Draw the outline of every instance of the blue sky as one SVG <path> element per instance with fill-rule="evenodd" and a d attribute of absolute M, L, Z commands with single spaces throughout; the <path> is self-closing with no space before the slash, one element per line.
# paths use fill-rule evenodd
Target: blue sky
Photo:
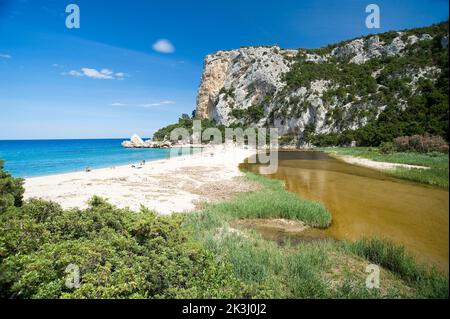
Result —
<path fill-rule="evenodd" d="M 313 48 L 366 34 L 428 25 L 448 19 L 448 1 L 441 0 L 427 1 L 291 1 L 285 0 L 267 1 L 257 0 L 159 1 L 129 0 L 125 1 L 91 0 L 0 0 L 0 139 L 99 138 L 127 137 L 134 133 L 149 137 L 159 127 L 175 122 L 181 113 L 191 113 L 194 107 L 205 55 L 214 51 L 237 48 L 248 45 L 267 45 L 276 44 L 284 48 Z M 381 28 L 376 30 L 365 28 L 365 6 L 371 3 L 377 3 L 381 10 Z M 75 2 L 81 10 L 81 29 L 67 29 L 65 7 Z"/>

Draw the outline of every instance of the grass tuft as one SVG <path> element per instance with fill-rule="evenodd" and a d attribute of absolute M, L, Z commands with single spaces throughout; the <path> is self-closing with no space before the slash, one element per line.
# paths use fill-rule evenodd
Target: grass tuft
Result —
<path fill-rule="evenodd" d="M 396 274 L 402 279 L 416 287 L 419 296 L 429 298 L 448 298 L 448 280 L 434 269 L 428 271 L 416 263 L 413 257 L 408 254 L 403 247 L 388 241 L 379 239 L 365 239 L 358 241 L 343 244 L 349 251 L 391 271 Z"/>
<path fill-rule="evenodd" d="M 331 215 L 327 209 L 319 202 L 309 201 L 301 198 L 295 194 L 287 191 L 281 182 L 276 180 L 270 180 L 260 176 L 250 173 L 245 173 L 248 179 L 259 182 L 264 186 L 263 190 L 251 193 L 240 194 L 233 201 L 210 205 L 204 210 L 207 212 L 212 212 L 234 218 L 280 218 L 300 220 L 313 227 L 324 228 L 328 227 L 331 223 Z"/>
<path fill-rule="evenodd" d="M 238 218 L 282 218 L 298 219 L 311 225 L 325 227 L 331 223 L 331 215 L 322 205 L 308 201 L 288 192 L 279 181 L 248 173 L 246 178 L 263 184 L 263 190 L 252 193 L 245 193 L 225 203 L 208 205 L 204 210 L 186 215 L 186 225 L 191 231 L 192 236 L 219 261 L 230 266 L 232 273 L 241 284 L 240 295 L 249 298 L 395 298 L 404 297 L 445 298 L 448 294 L 448 280 L 436 272 L 422 270 L 400 247 L 380 241 L 341 242 L 332 240 L 305 242 L 294 245 L 279 246 L 277 243 L 263 239 L 256 230 L 230 228 L 229 221 Z M 383 268 L 382 289 L 367 289 L 365 282 L 367 275 L 365 268 L 370 263 L 376 263 Z"/>

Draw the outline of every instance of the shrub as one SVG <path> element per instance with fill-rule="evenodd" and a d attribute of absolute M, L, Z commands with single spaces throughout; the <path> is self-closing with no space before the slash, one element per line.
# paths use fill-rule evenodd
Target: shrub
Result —
<path fill-rule="evenodd" d="M 291 144 L 293 142 L 297 139 L 298 135 L 294 133 L 289 133 L 284 135 L 283 135 L 279 137 L 279 142 L 280 146 L 287 145 Z"/>
<path fill-rule="evenodd" d="M 2 213 L 10 206 L 20 206 L 22 203 L 22 199 L 24 191 L 23 184 L 23 179 L 14 178 L 8 173 L 3 170 L 4 161 L 0 161 L 0 213 Z"/>
<path fill-rule="evenodd" d="M 339 134 L 337 133 L 330 133 L 326 134 L 317 134 L 313 136 L 312 135 L 311 142 L 312 144 L 319 147 L 335 146 L 338 145 L 338 140 Z"/>
<path fill-rule="evenodd" d="M 59 205 L 41 200 L 26 201 L 22 207 L 10 207 L 0 215 L 0 298 L 174 298 L 180 296 L 188 296 L 192 298 L 228 298 L 240 295 L 240 286 L 233 276 L 228 266 L 221 262 L 216 261 L 212 255 L 192 241 L 187 231 L 182 225 L 184 217 L 180 215 L 160 216 L 143 208 L 139 213 L 116 208 L 100 198 L 96 197 L 91 200 L 86 210 L 63 210 Z M 81 280 L 79 289 L 69 289 L 65 284 L 67 278 L 66 267 L 71 264 L 79 266 Z M 227 282 L 227 288 L 221 289 L 223 282 Z"/>
<path fill-rule="evenodd" d="M 176 129 L 183 128 L 188 131 L 191 136 L 193 132 L 193 119 L 199 120 L 194 117 L 193 118 L 181 117 L 178 122 L 179 123 L 172 124 L 162 128 L 155 132 L 152 139 L 155 141 L 160 141 L 169 140 L 171 132 Z M 218 125 L 213 121 L 206 119 L 202 119 L 201 124 L 202 132 L 209 128 L 217 128 L 222 132 L 222 136 L 224 136 L 224 132 L 225 128 L 223 125 Z"/>
<path fill-rule="evenodd" d="M 400 136 L 402 137 L 395 138 L 393 142 L 396 150 L 401 152 L 404 151 L 408 151 L 409 149 L 409 137 L 407 136 Z"/>
<path fill-rule="evenodd" d="M 438 136 L 434 136 L 427 134 L 423 135 L 403 136 L 394 139 L 394 146 L 397 151 L 414 151 L 422 153 L 435 152 L 439 152 L 448 153 L 448 144 L 442 137 Z"/>
<path fill-rule="evenodd" d="M 393 153 L 395 149 L 394 146 L 395 145 L 391 142 L 382 142 L 379 148 L 379 152 L 383 154 L 386 154 Z"/>
<path fill-rule="evenodd" d="M 264 107 L 259 104 L 255 104 L 257 105 L 252 105 L 245 109 L 240 109 L 236 108 L 231 111 L 230 113 L 235 119 L 239 120 L 243 120 L 244 123 L 248 125 L 249 124 L 256 123 L 261 119 L 264 117 Z"/>

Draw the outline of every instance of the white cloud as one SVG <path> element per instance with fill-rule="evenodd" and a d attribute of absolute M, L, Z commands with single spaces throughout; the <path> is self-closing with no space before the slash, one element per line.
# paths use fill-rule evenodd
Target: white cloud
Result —
<path fill-rule="evenodd" d="M 101 74 L 108 75 L 108 76 L 113 74 L 113 71 L 109 69 L 102 69 L 100 72 Z"/>
<path fill-rule="evenodd" d="M 13 58 L 12 57 L 11 55 L 7 54 L 1 54 L 0 52 L 0 58 L 9 59 Z"/>
<path fill-rule="evenodd" d="M 81 68 L 81 70 L 80 71 L 74 70 L 72 70 L 67 73 L 63 73 L 64 75 L 68 75 L 76 77 L 81 77 L 85 76 L 89 78 L 98 79 L 108 80 L 115 79 L 122 80 L 126 75 L 125 73 L 121 72 L 114 73 L 114 71 L 110 69 L 105 68 L 99 71 L 99 70 L 92 68 Z"/>
<path fill-rule="evenodd" d="M 175 48 L 174 46 L 169 40 L 165 39 L 160 39 L 154 43 L 153 46 L 152 46 L 155 51 L 162 53 L 171 53 L 175 52 Z"/>
<path fill-rule="evenodd" d="M 147 107 L 160 106 L 164 105 L 175 104 L 175 101 L 167 100 L 162 101 L 153 103 L 142 104 L 138 105 L 141 107 Z"/>
<path fill-rule="evenodd" d="M 83 74 L 77 71 L 73 70 L 72 70 L 68 72 L 68 74 L 75 77 L 79 77 L 83 76 Z"/>
<path fill-rule="evenodd" d="M 129 104 L 120 102 L 116 102 L 109 104 L 112 106 L 120 106 L 139 107 L 148 108 L 152 107 L 168 105 L 174 104 L 177 102 L 170 100 L 164 100 L 156 102 L 141 104 L 132 104 L 134 103 Z"/>
<path fill-rule="evenodd" d="M 82 68 L 81 70 L 85 76 L 95 79 L 111 79 L 115 78 L 111 75 L 112 73 L 113 72 L 108 69 L 104 69 L 100 71 L 96 70 L 98 69 L 86 68 Z"/>

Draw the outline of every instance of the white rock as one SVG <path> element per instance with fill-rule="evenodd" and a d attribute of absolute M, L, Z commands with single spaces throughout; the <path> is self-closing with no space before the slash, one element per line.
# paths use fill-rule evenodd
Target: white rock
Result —
<path fill-rule="evenodd" d="M 427 40 L 431 40 L 434 39 L 430 36 L 432 35 L 427 34 L 423 34 L 420 39 L 422 41 Z"/>
<path fill-rule="evenodd" d="M 133 135 L 130 140 L 131 140 L 131 143 L 137 146 L 140 145 L 144 145 L 144 142 L 140 136 L 136 134 L 133 134 Z"/>

